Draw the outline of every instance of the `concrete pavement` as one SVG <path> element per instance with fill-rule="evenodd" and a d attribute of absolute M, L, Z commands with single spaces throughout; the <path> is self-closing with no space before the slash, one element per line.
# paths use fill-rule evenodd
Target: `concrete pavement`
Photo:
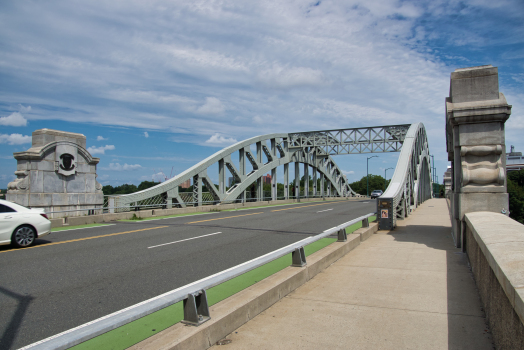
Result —
<path fill-rule="evenodd" d="M 424 203 L 404 221 L 398 221 L 398 227 L 392 232 L 379 231 L 348 254 L 226 337 L 232 342 L 219 348 L 234 349 L 457 349 L 493 349 L 492 338 L 486 323 L 476 287 L 465 256 L 459 249 L 454 248 L 450 233 L 451 228 L 447 205 L 445 199 L 433 199 Z"/>

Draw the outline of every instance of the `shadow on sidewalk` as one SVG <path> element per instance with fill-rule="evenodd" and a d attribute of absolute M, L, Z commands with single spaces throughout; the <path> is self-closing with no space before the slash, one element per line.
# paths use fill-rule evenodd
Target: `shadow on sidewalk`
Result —
<path fill-rule="evenodd" d="M 492 337 L 486 322 L 485 314 L 480 300 L 480 296 L 472 274 L 467 255 L 454 246 L 450 225 L 411 225 L 401 226 L 387 234 L 393 237 L 395 241 L 420 244 L 432 249 L 446 251 L 447 310 L 448 332 L 448 349 L 476 349 L 474 344 L 466 344 L 471 337 L 478 337 L 479 342 L 486 344 L 492 344 Z M 472 326 L 468 327 L 469 322 L 477 324 L 476 328 Z"/>

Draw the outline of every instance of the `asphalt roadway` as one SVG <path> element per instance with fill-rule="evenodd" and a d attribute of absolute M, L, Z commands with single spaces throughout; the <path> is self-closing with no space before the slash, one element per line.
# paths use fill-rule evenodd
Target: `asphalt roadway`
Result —
<path fill-rule="evenodd" d="M 38 240 L 35 246 L 27 249 L 13 249 L 9 246 L 0 246 L 0 349 L 16 349 L 148 299 L 229 268 L 376 210 L 375 200 L 351 201 L 313 202 L 234 211 L 228 211 L 163 219 L 132 222 L 118 222 L 113 225 L 55 232 Z"/>

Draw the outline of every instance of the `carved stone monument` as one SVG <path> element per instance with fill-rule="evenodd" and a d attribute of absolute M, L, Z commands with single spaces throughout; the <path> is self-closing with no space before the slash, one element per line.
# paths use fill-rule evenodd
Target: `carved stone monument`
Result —
<path fill-rule="evenodd" d="M 96 180 L 96 167 L 100 159 L 92 157 L 86 148 L 86 137 L 81 134 L 45 129 L 41 129 L 32 132 L 32 147 L 24 152 L 18 152 L 13 154 L 17 162 L 16 179 L 8 184 L 7 200 L 26 206 L 36 208 L 45 208 L 46 212 L 76 210 L 68 212 L 52 214 L 53 217 L 75 216 L 93 214 L 96 208 L 101 208 L 103 204 L 102 186 Z M 92 210 L 76 211 L 80 209 L 94 209 Z"/>
<path fill-rule="evenodd" d="M 504 125 L 511 113 L 511 106 L 507 104 L 505 97 L 499 91 L 497 67 L 489 65 L 485 66 L 458 69 L 451 73 L 450 92 L 450 97 L 446 98 L 446 132 L 448 159 L 452 165 L 452 188 L 450 198 L 454 239 L 457 247 L 464 247 L 463 234 L 465 229 L 464 214 L 469 212 L 484 211 L 498 212 L 508 215 L 508 196 L 506 188 L 506 177 L 505 136 Z"/>

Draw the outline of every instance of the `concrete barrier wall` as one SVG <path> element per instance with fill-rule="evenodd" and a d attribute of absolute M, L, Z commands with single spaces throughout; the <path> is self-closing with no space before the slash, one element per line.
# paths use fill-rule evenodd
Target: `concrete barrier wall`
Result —
<path fill-rule="evenodd" d="M 129 348 L 129 350 L 188 350 L 207 349 L 230 333 L 234 331 L 247 322 L 311 279 L 323 270 L 360 245 L 362 241 L 368 238 L 378 230 L 378 223 L 370 223 L 370 227 L 359 229 L 348 236 L 347 242 L 335 242 L 328 246 L 307 257 L 307 265 L 303 267 L 288 267 L 278 272 L 232 296 L 210 307 L 211 319 L 198 327 L 188 327 L 180 322 Z"/>
<path fill-rule="evenodd" d="M 466 250 L 489 324 L 492 332 L 495 345 L 497 349 L 524 349 L 524 226 L 502 214 L 490 212 L 476 212 L 465 214 L 466 227 L 465 242 Z"/>
<path fill-rule="evenodd" d="M 139 218 L 147 218 L 159 216 L 165 216 L 201 212 L 206 212 L 226 210 L 246 208 L 270 205 L 297 203 L 297 199 L 291 199 L 287 200 L 265 201 L 240 203 L 236 204 L 209 205 L 205 206 L 167 209 L 152 209 L 119 213 L 94 215 L 76 216 L 55 219 L 51 219 L 52 228 L 66 226 L 73 226 L 97 223 L 102 223 L 120 220 L 129 220 L 135 215 Z M 367 197 L 356 197 L 344 198 L 328 197 L 324 200 L 359 200 Z M 302 198 L 299 202 L 306 202 L 323 200 L 320 198 Z"/>

